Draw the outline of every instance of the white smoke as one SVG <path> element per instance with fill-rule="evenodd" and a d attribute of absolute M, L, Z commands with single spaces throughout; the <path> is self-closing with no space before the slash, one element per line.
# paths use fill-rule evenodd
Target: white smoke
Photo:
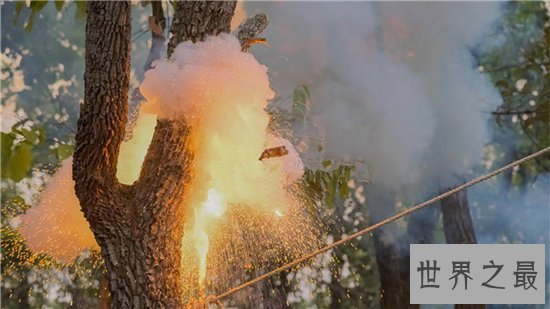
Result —
<path fill-rule="evenodd" d="M 487 113 L 501 101 L 498 94 L 486 78 L 477 72 L 470 51 L 490 29 L 492 23 L 499 15 L 499 3 L 478 2 L 474 3 L 421 3 L 364 3 L 257 3 L 246 3 L 247 12 L 263 11 L 270 17 L 270 25 L 265 35 L 272 48 L 255 47 L 254 52 L 260 60 L 269 66 L 273 85 L 279 95 L 291 93 L 292 89 L 302 84 L 309 86 L 313 99 L 313 111 L 326 138 L 326 152 L 332 159 L 347 160 L 366 159 L 369 176 L 373 181 L 389 189 L 396 190 L 407 185 L 424 186 L 433 189 L 454 184 L 457 176 L 480 162 L 483 145 L 488 141 L 486 122 Z"/>

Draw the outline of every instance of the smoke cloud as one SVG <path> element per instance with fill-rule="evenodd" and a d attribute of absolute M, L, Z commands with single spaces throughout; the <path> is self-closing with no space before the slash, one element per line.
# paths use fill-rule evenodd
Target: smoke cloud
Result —
<path fill-rule="evenodd" d="M 366 172 L 371 180 L 380 186 L 395 191 L 407 186 L 427 187 L 430 192 L 458 181 L 457 176 L 480 162 L 483 145 L 488 141 L 486 121 L 488 111 L 501 101 L 499 96 L 486 77 L 477 72 L 470 50 L 481 40 L 499 14 L 499 3 L 421 3 L 246 3 L 248 12 L 263 11 L 271 18 L 266 35 L 272 48 L 256 47 L 254 53 L 269 66 L 275 90 L 283 97 L 301 84 L 308 85 L 313 97 L 312 113 L 326 140 L 326 154 L 333 159 L 349 161 L 366 160 Z"/>
<path fill-rule="evenodd" d="M 188 183 L 185 204 L 190 219 L 186 223 L 183 241 L 183 271 L 186 282 L 185 296 L 192 296 L 196 286 L 222 291 L 252 267 L 264 267 L 273 261 L 296 258 L 313 247 L 319 234 L 314 232 L 314 225 L 307 213 L 307 206 L 293 190 L 293 183 L 303 175 L 303 166 L 291 143 L 275 135 L 269 128 L 270 117 L 266 110 L 268 102 L 274 95 L 267 73 L 269 68 L 260 64 L 252 54 L 242 52 L 239 41 L 233 35 L 221 34 L 216 37 L 209 37 L 203 42 L 185 42 L 176 47 L 171 59 L 158 61 L 154 68 L 145 73 L 145 78 L 140 89 L 147 101 L 142 108 L 164 118 L 184 117 L 191 128 L 189 148 L 193 155 L 192 165 L 189 172 L 192 178 Z M 280 146 L 286 147 L 286 155 L 259 160 L 265 149 Z"/>
<path fill-rule="evenodd" d="M 315 122 L 316 134 L 324 136 L 326 154 L 332 159 L 348 161 L 366 161 L 364 172 L 377 185 L 392 191 L 411 186 L 423 189 L 413 190 L 411 197 L 417 198 L 458 181 L 457 176 L 480 162 L 483 145 L 487 142 L 486 113 L 497 105 L 500 98 L 487 79 L 476 71 L 471 52 L 499 14 L 499 3 L 371 3 L 365 2 L 339 3 L 253 2 L 244 4 L 249 14 L 261 11 L 269 16 L 270 24 L 265 33 L 271 47 L 260 46 L 252 48 L 256 58 L 270 69 L 256 63 L 253 56 L 239 52 L 238 40 L 226 38 L 206 41 L 212 48 L 200 50 L 192 46 L 176 50 L 173 60 L 176 65 L 161 61 L 157 63 L 158 70 L 146 72 L 147 79 L 141 89 L 150 100 L 145 107 L 154 124 L 154 116 L 171 117 L 183 113 L 190 115 L 207 113 L 207 117 L 216 116 L 201 103 L 216 99 L 233 100 L 231 92 L 222 87 L 220 96 L 211 96 L 208 83 L 221 83 L 227 89 L 238 83 L 242 93 L 256 93 L 257 98 L 246 98 L 263 103 L 273 96 L 269 83 L 280 96 L 285 96 L 302 83 L 308 86 L 313 96 L 312 118 Z M 58 186 L 55 180 L 47 187 L 72 196 L 54 201 L 72 201 L 73 209 L 84 221 L 73 191 L 69 168 L 63 168 L 56 177 L 67 180 L 65 186 Z M 299 158 L 292 150 L 290 155 L 265 164 L 279 164 L 272 170 L 286 169 L 282 176 L 292 175 L 291 179 L 273 184 L 289 183 L 301 174 L 288 168 L 289 164 L 301 170 Z M 236 150 L 253 153 L 257 157 L 265 147 L 276 146 L 287 142 L 262 136 L 256 146 Z M 140 161 L 127 177 L 119 176 L 124 183 L 132 183 L 138 175 Z M 223 70 L 215 74 L 207 73 L 212 68 L 204 65 L 206 60 Z M 243 76 L 242 67 L 253 67 L 254 74 Z M 270 183 L 259 182 L 255 189 L 269 188 Z M 86 235 L 91 235 L 85 221 L 77 225 L 83 227 Z M 70 226 L 62 222 L 50 221 L 51 226 Z M 208 191 L 206 187 L 199 200 L 204 200 Z M 66 202 L 51 202 L 43 205 L 60 205 Z M 266 122 L 267 118 L 255 119 L 251 122 Z M 220 128 L 220 134 L 231 133 Z M 140 158 L 147 147 L 141 147 Z M 267 71 L 271 81 L 264 78 Z M 182 78 L 194 81 L 187 84 Z M 50 199 L 45 192 L 42 199 Z M 244 155 L 239 152 L 230 155 Z"/>
<path fill-rule="evenodd" d="M 85 248 L 99 250 L 98 246 L 86 220 L 81 211 L 74 189 L 74 182 L 72 178 L 72 157 L 64 161 L 60 169 L 47 183 L 45 190 L 41 193 L 40 202 L 36 205 L 30 208 L 22 218 L 21 232 L 27 241 L 28 245 L 34 252 L 48 254 L 63 262 L 67 263 L 71 261 Z"/>

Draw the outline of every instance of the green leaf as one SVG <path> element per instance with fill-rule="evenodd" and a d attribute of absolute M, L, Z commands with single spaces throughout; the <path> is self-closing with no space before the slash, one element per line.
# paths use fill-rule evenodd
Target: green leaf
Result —
<path fill-rule="evenodd" d="M 8 172 L 8 168 L 10 160 L 12 154 L 12 150 L 14 139 L 14 137 L 10 134 L 9 134 L 2 132 L 1 135 L 1 172 L 4 178 L 5 176 L 6 178 L 6 173 Z"/>
<path fill-rule="evenodd" d="M 21 197 L 21 196 L 17 195 L 10 199 L 3 205 L 2 210 L 2 215 L 8 217 L 12 218 L 23 214 L 30 208 L 30 205 L 26 204 L 25 200 Z"/>
<path fill-rule="evenodd" d="M 347 198 L 349 193 L 349 188 L 347 184 L 347 182 L 341 182 L 339 188 L 340 197 L 343 198 Z"/>
<path fill-rule="evenodd" d="M 32 146 L 28 143 L 23 142 L 17 146 L 14 150 L 11 158 L 9 164 L 9 177 L 16 182 L 18 182 L 27 176 L 32 166 Z"/>
<path fill-rule="evenodd" d="M 55 6 L 57 11 L 60 12 L 64 5 L 64 0 L 57 0 L 55 1 L 54 2 Z"/>
<path fill-rule="evenodd" d="M 509 89 L 510 87 L 509 83 L 505 80 L 499 80 L 495 82 L 495 86 L 502 89 Z"/>
<path fill-rule="evenodd" d="M 27 30 L 29 33 L 32 29 L 34 24 L 34 20 L 35 12 L 36 11 L 32 10 L 30 15 L 24 28 L 26 32 Z"/>
<path fill-rule="evenodd" d="M 300 123 L 303 123 L 310 108 L 310 103 L 311 99 L 309 90 L 306 86 L 302 86 L 295 89 L 293 93 L 293 97 L 292 114 L 295 120 Z"/>
<path fill-rule="evenodd" d="M 25 30 L 27 31 L 31 31 L 33 27 L 34 23 L 34 19 L 37 13 L 43 9 L 48 2 L 49 1 L 33 1 L 35 0 L 31 1 L 30 6 L 31 12 L 27 21 L 27 25 L 25 26 Z"/>
<path fill-rule="evenodd" d="M 87 1 L 75 1 L 76 6 L 76 10 L 75 15 L 76 19 L 85 19 L 86 15 Z"/>
<path fill-rule="evenodd" d="M 43 143 L 46 139 L 46 129 L 43 127 L 38 127 L 35 129 L 38 135 L 39 139 L 38 143 Z"/>
<path fill-rule="evenodd" d="M 30 8 L 34 10 L 39 11 L 44 8 L 48 1 L 42 0 L 32 0 L 30 4 Z"/>
<path fill-rule="evenodd" d="M 14 133 L 16 133 L 22 136 L 23 136 L 24 140 L 31 144 L 37 144 L 35 143 L 39 142 L 39 131 L 35 129 L 30 129 L 32 130 L 26 129 L 23 129 L 19 130 L 14 130 Z"/>
<path fill-rule="evenodd" d="M 14 25 L 17 21 L 18 16 L 19 18 L 20 13 L 25 5 L 25 1 L 16 1 L 15 6 L 15 10 L 16 14 L 14 22 Z"/>
<path fill-rule="evenodd" d="M 73 154 L 74 149 L 72 145 L 65 144 L 61 144 L 56 148 L 57 155 L 60 161 L 62 161 L 69 157 Z"/>

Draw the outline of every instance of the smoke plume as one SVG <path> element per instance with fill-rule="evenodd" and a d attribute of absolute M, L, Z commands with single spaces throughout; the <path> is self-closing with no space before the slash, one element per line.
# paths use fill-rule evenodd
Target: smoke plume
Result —
<path fill-rule="evenodd" d="M 256 10 L 265 12 L 271 19 L 266 35 L 272 48 L 257 47 L 254 51 L 260 60 L 269 66 L 275 89 L 280 96 L 291 93 L 292 89 L 302 84 L 309 86 L 313 99 L 312 113 L 325 138 L 327 155 L 333 159 L 349 161 L 366 160 L 366 171 L 370 180 L 385 188 L 396 191 L 405 186 L 423 187 L 422 191 L 432 191 L 457 181 L 456 175 L 468 170 L 480 161 L 484 144 L 488 141 L 486 121 L 487 113 L 500 102 L 499 96 L 486 77 L 477 72 L 471 51 L 481 40 L 499 14 L 499 3 L 374 3 L 356 2 L 348 3 L 246 3 L 249 13 Z"/>

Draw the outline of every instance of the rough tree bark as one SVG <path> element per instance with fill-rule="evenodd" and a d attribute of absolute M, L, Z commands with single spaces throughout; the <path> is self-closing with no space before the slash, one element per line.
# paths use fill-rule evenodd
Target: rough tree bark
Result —
<path fill-rule="evenodd" d="M 441 203 L 441 208 L 444 232 L 448 244 L 473 244 L 477 243 L 475 232 L 470 212 L 467 196 L 467 191 L 463 190 L 442 200 Z M 486 305 L 482 304 L 457 304 L 454 308 L 461 309 L 481 309 L 486 308 Z"/>
<path fill-rule="evenodd" d="M 463 190 L 442 200 L 441 203 L 441 208 L 444 232 L 447 243 L 452 244 L 475 244 L 477 242 L 470 212 L 467 196 L 467 191 Z"/>
<path fill-rule="evenodd" d="M 186 150 L 190 130 L 184 119 L 174 120 L 159 120 L 138 180 L 132 185 L 121 185 L 116 178 L 116 168 L 120 145 L 124 137 L 128 111 L 128 99 L 130 68 L 131 26 L 131 6 L 129 1 L 103 2 L 88 2 L 86 33 L 86 46 L 85 93 L 78 123 L 73 168 L 76 192 L 83 212 L 88 221 L 98 243 L 109 275 L 109 286 L 112 298 L 112 306 L 118 308 L 183 308 L 182 289 L 180 277 L 181 249 L 185 211 L 182 202 L 185 184 L 189 180 L 188 171 L 192 157 Z M 210 35 L 229 31 L 229 25 L 235 6 L 235 2 L 190 2 L 179 2 L 174 18 L 169 49 L 170 54 L 177 44 L 186 40 L 199 41 Z"/>

